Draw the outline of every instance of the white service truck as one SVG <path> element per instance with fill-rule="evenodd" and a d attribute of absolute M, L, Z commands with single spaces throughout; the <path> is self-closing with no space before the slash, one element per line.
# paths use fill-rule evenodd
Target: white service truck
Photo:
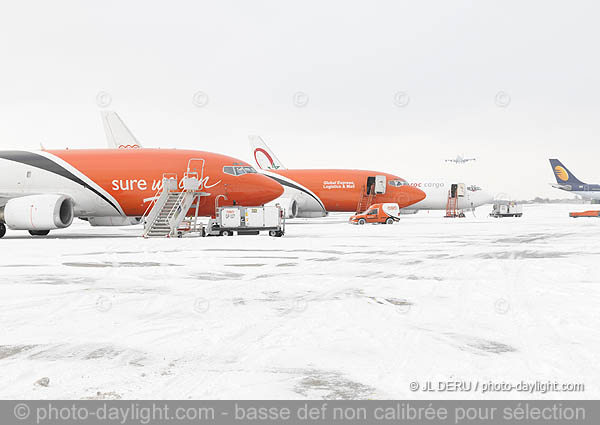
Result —
<path fill-rule="evenodd" d="M 493 205 L 492 211 L 489 216 L 498 218 L 503 217 L 521 217 L 523 214 L 523 206 L 515 202 L 509 201 L 496 201 Z"/>
<path fill-rule="evenodd" d="M 285 231 L 285 221 L 283 210 L 280 206 L 261 206 L 257 207 L 235 206 L 228 207 L 218 207 L 215 212 L 215 218 L 209 220 L 204 232 L 205 236 L 231 236 L 236 233 L 239 235 L 256 235 L 263 231 L 268 231 L 269 235 L 275 237 L 280 237 L 284 235 Z"/>

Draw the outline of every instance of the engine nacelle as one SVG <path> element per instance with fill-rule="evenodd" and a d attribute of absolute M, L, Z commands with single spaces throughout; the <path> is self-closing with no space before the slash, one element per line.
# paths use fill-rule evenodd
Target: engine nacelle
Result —
<path fill-rule="evenodd" d="M 298 214 L 298 205 L 297 201 L 293 198 L 287 197 L 281 197 L 265 205 L 274 206 L 278 205 L 284 210 L 284 214 L 285 218 L 295 218 Z"/>
<path fill-rule="evenodd" d="M 9 199 L 4 208 L 4 221 L 8 228 L 15 230 L 50 230 L 60 228 L 65 228 L 71 225 L 74 215 L 74 209 L 73 200 L 68 196 L 56 194 L 45 194 L 41 195 L 32 195 Z"/>

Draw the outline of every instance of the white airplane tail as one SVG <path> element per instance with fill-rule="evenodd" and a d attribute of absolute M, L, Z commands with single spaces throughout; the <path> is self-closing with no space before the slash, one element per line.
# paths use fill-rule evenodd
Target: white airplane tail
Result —
<path fill-rule="evenodd" d="M 251 151 L 257 166 L 261 169 L 267 170 L 286 169 L 283 165 L 262 139 L 261 137 L 257 136 L 249 136 L 250 145 Z"/>
<path fill-rule="evenodd" d="M 121 149 L 132 148 L 141 148 L 142 146 L 135 137 L 115 111 L 102 111 L 101 114 L 107 142 L 109 148 L 117 148 Z"/>

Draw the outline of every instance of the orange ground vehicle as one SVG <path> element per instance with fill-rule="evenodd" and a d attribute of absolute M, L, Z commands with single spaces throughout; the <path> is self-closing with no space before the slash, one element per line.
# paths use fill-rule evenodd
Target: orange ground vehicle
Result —
<path fill-rule="evenodd" d="M 357 224 L 362 225 L 368 223 L 392 224 L 396 221 L 399 221 L 400 209 L 398 203 L 378 203 L 371 205 L 365 212 L 351 216 L 349 220 L 351 224 Z"/>
<path fill-rule="evenodd" d="M 574 218 L 581 217 L 600 217 L 600 211 L 596 210 L 589 210 L 591 211 L 577 212 L 572 212 L 570 213 L 570 217 Z"/>

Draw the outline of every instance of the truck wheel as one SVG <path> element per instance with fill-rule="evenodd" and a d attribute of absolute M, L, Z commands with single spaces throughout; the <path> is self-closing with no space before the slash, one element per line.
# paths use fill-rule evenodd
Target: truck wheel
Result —
<path fill-rule="evenodd" d="M 284 234 L 284 232 L 282 231 L 278 231 L 276 236 L 278 237 L 282 237 Z"/>
<path fill-rule="evenodd" d="M 232 234 L 232 232 L 228 230 L 222 230 L 220 233 L 221 236 L 231 236 Z"/>
<path fill-rule="evenodd" d="M 6 233 L 6 227 L 4 223 L 0 223 L 0 238 L 2 238 Z"/>
<path fill-rule="evenodd" d="M 391 218 L 387 218 L 385 222 L 387 224 L 393 224 L 394 222 L 395 221 Z"/>
<path fill-rule="evenodd" d="M 277 237 L 278 236 L 278 232 L 275 230 L 270 230 L 269 232 L 269 236 L 273 237 Z"/>
<path fill-rule="evenodd" d="M 49 234 L 50 230 L 29 230 L 30 235 L 35 236 L 45 236 Z"/>
<path fill-rule="evenodd" d="M 362 218 L 358 220 L 358 224 L 360 225 L 364 225 L 366 222 L 367 221 L 363 218 Z"/>

